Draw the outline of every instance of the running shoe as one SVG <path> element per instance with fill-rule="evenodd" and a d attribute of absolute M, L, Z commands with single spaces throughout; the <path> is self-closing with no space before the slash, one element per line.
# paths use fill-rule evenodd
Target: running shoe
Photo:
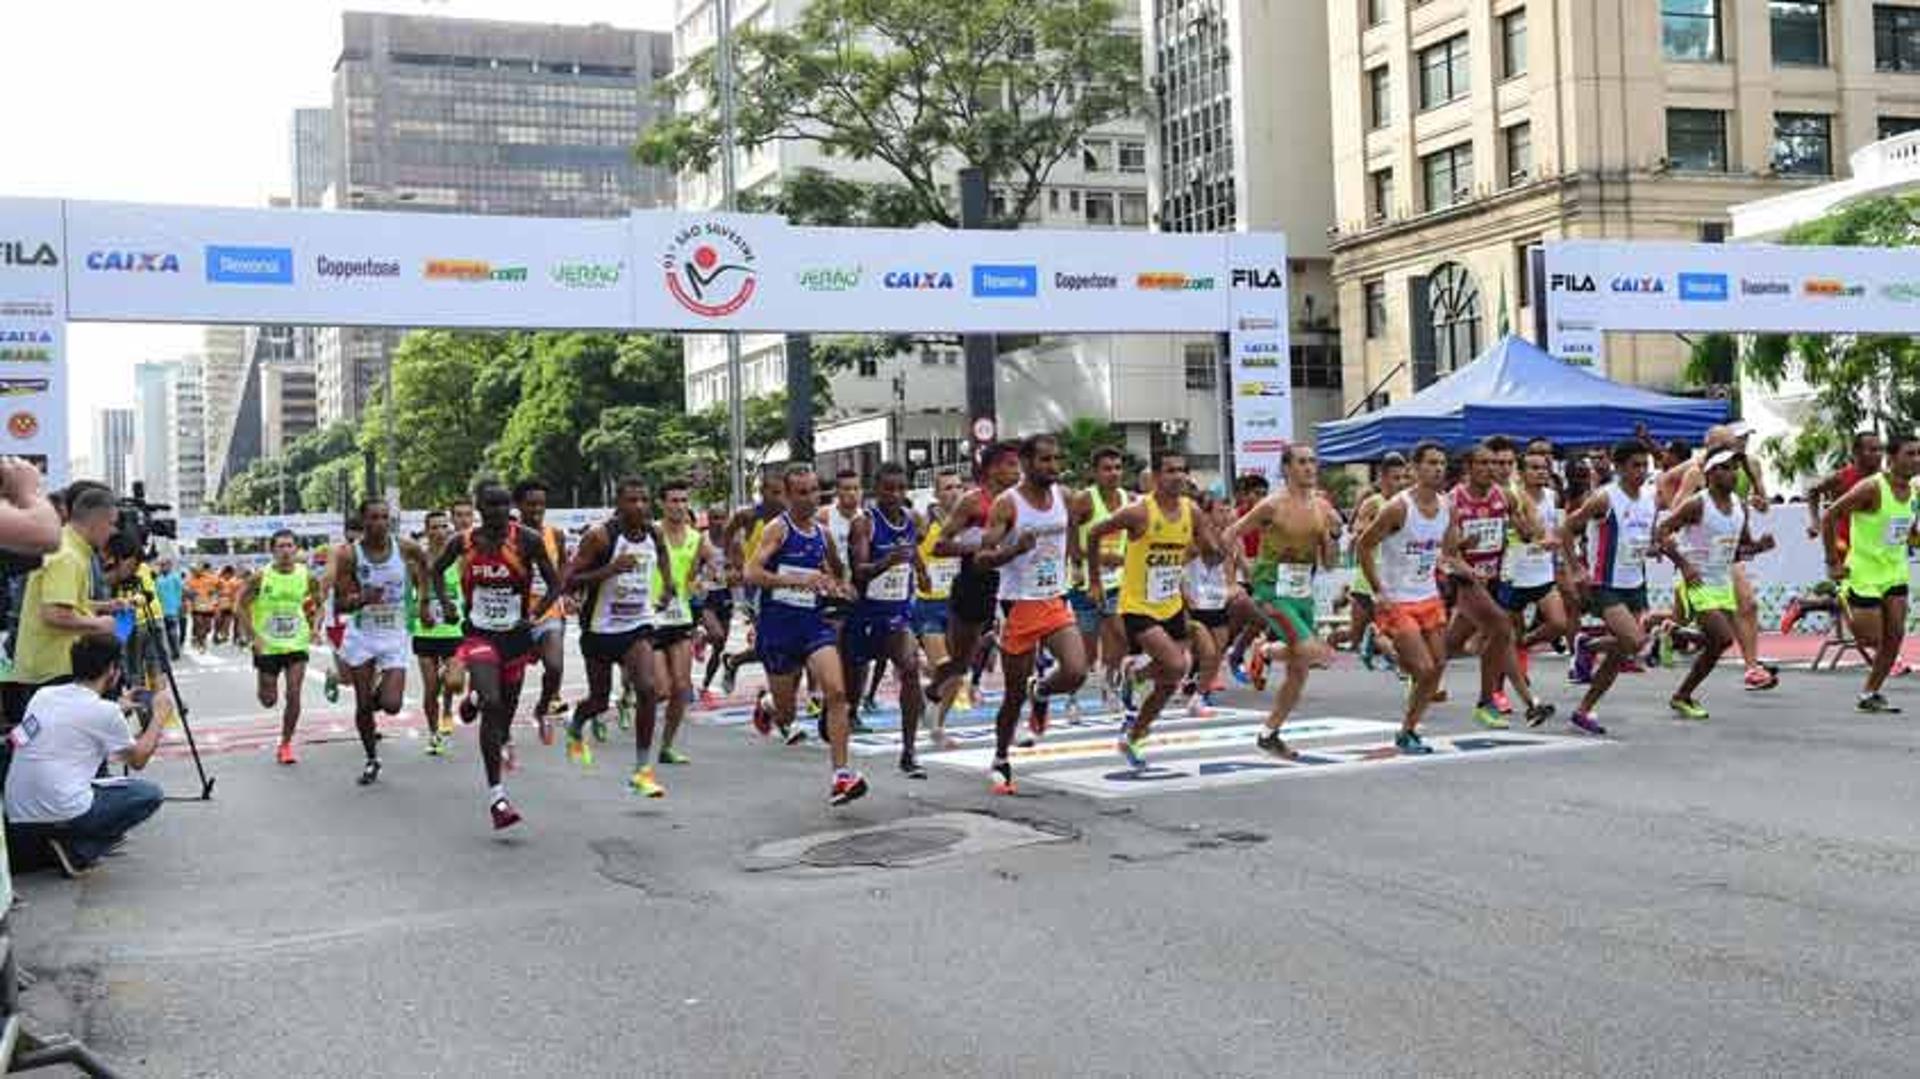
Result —
<path fill-rule="evenodd" d="M 1196 694 L 1189 698 L 1186 705 L 1186 711 L 1189 718 L 1198 719 L 1205 719 L 1212 718 L 1214 713 L 1211 703 L 1211 694 Z"/>
<path fill-rule="evenodd" d="M 1493 707 L 1502 715 L 1509 716 L 1513 713 L 1513 707 L 1507 694 L 1503 691 L 1496 691 L 1492 698 Z"/>
<path fill-rule="evenodd" d="M 923 780 L 927 778 L 927 773 L 918 763 L 911 751 L 903 752 L 899 760 L 899 769 L 905 778 Z"/>
<path fill-rule="evenodd" d="M 609 736 L 605 713 L 599 713 L 590 718 L 589 723 L 590 732 L 594 740 L 602 744 L 606 744 Z"/>
<path fill-rule="evenodd" d="M 1674 642 L 1672 633 L 1662 633 L 1657 637 L 1654 654 L 1656 665 L 1663 667 L 1671 667 L 1674 663 Z"/>
<path fill-rule="evenodd" d="M 462 723 L 471 724 L 479 718 L 479 702 L 475 692 L 469 691 L 461 700 L 458 706 L 458 714 Z"/>
<path fill-rule="evenodd" d="M 1191 698 L 1199 692 L 1196 678 L 1189 676 L 1182 681 L 1179 687 L 1179 693 L 1183 699 Z"/>
<path fill-rule="evenodd" d="M 1288 745 L 1281 736 L 1279 729 L 1267 729 L 1256 738 L 1256 747 L 1262 751 L 1285 760 L 1297 760 L 1299 754 Z"/>
<path fill-rule="evenodd" d="M 1702 706 L 1694 700 L 1678 697 L 1670 698 L 1669 704 L 1670 708 L 1679 718 L 1702 721 L 1709 719 L 1709 712 Z"/>
<path fill-rule="evenodd" d="M 1119 687 L 1119 696 L 1122 708 L 1130 718 L 1137 710 L 1135 690 L 1135 681 L 1131 676 L 1123 674 Z"/>
<path fill-rule="evenodd" d="M 1622 661 L 1618 673 L 1629 674 L 1645 673 L 1647 666 L 1639 656 L 1630 656 Z"/>
<path fill-rule="evenodd" d="M 504 797 L 493 800 L 489 807 L 492 823 L 495 830 L 502 830 L 521 822 L 522 817 L 508 800 Z"/>
<path fill-rule="evenodd" d="M 1433 752 L 1432 748 L 1425 743 L 1417 732 L 1402 730 L 1395 735 L 1395 746 L 1402 755 L 1416 756 L 1421 755 L 1428 755 Z"/>
<path fill-rule="evenodd" d="M 1501 713 L 1495 704 L 1488 702 L 1481 702 L 1473 709 L 1472 718 L 1484 728 L 1492 730 L 1504 730 L 1509 728 L 1509 722 Z"/>
<path fill-rule="evenodd" d="M 652 766 L 644 766 L 635 770 L 630 776 L 629 787 L 632 793 L 654 799 L 663 798 L 667 791 L 656 781 Z"/>
<path fill-rule="evenodd" d="M 91 863 L 83 863 L 70 851 L 62 840 L 54 838 L 48 838 L 45 843 L 54 855 L 63 876 L 68 879 L 78 879 L 84 876 L 91 867 Z"/>
<path fill-rule="evenodd" d="M 1761 664 L 1747 668 L 1744 678 L 1745 688 L 1750 691 L 1761 691 L 1776 688 L 1779 683 L 1778 675 Z"/>
<path fill-rule="evenodd" d="M 1005 760 L 998 760 L 992 763 L 991 772 L 992 779 L 991 792 L 998 795 L 1013 795 L 1018 791 L 1014 780 L 1010 762 Z"/>
<path fill-rule="evenodd" d="M 452 717 L 443 714 L 439 720 L 438 729 L 438 733 L 444 738 L 449 738 L 453 735 L 454 727 Z"/>
<path fill-rule="evenodd" d="M 376 758 L 371 758 L 365 762 L 362 772 L 357 780 L 358 785 L 367 786 L 375 783 L 378 779 L 381 768 L 381 762 Z"/>
<path fill-rule="evenodd" d="M 1597 736 L 1603 736 L 1607 734 L 1607 729 L 1599 723 L 1591 712 L 1576 710 L 1569 715 L 1569 722 L 1579 730 Z"/>
<path fill-rule="evenodd" d="M 669 765 L 680 766 L 689 765 L 693 762 L 690 757 L 674 748 L 668 747 L 662 747 L 659 756 L 660 763 Z"/>
<path fill-rule="evenodd" d="M 325 672 L 323 688 L 323 694 L 329 703 L 338 703 L 340 686 L 337 672 L 330 668 Z"/>
<path fill-rule="evenodd" d="M 425 754 L 429 756 L 446 756 L 448 751 L 446 740 L 440 734 L 436 733 L 429 736 L 425 750 Z"/>
<path fill-rule="evenodd" d="M 569 762 L 578 766 L 584 770 L 592 768 L 594 763 L 593 751 L 589 742 L 583 737 L 577 734 L 569 733 L 567 740 L 566 751 Z"/>
<path fill-rule="evenodd" d="M 1244 654 L 1232 654 L 1227 665 L 1228 672 L 1235 682 L 1243 686 L 1249 684 L 1250 679 L 1243 667 L 1244 659 Z"/>
<path fill-rule="evenodd" d="M 1911 673 L 1911 668 L 1904 660 L 1896 658 L 1896 659 L 1889 671 L 1889 677 L 1901 677 Z"/>
<path fill-rule="evenodd" d="M 1035 678 L 1030 682 L 1029 689 L 1031 705 L 1028 727 L 1036 741 L 1044 737 L 1048 727 L 1051 702 L 1040 691 L 1039 679 Z"/>
<path fill-rule="evenodd" d="M 539 741 L 543 745 L 552 746 L 555 740 L 554 727 L 549 710 L 536 710 L 535 718 Z"/>
<path fill-rule="evenodd" d="M 955 698 L 951 711 L 965 713 L 973 711 L 976 706 L 976 696 L 971 686 L 964 685 Z"/>
<path fill-rule="evenodd" d="M 803 743 L 806 738 L 806 732 L 795 722 L 781 729 L 781 734 L 784 745 L 793 746 Z"/>
<path fill-rule="evenodd" d="M 731 657 L 722 660 L 722 695 L 730 696 L 735 692 L 738 667 Z"/>
<path fill-rule="evenodd" d="M 773 715 L 770 695 L 764 691 L 756 699 L 751 718 L 751 724 L 756 732 L 764 737 L 771 736 L 773 729 Z"/>
<path fill-rule="evenodd" d="M 701 710 L 710 711 L 717 710 L 721 703 L 721 698 L 710 689 L 702 689 L 699 694 L 698 705 Z"/>
<path fill-rule="evenodd" d="M 1117 749 L 1131 769 L 1138 771 L 1146 769 L 1148 764 L 1141 751 L 1143 743 L 1124 733 L 1117 743 Z"/>
<path fill-rule="evenodd" d="M 1887 714 L 1900 714 L 1902 709 L 1889 701 L 1881 692 L 1863 693 L 1856 702 L 1856 709 L 1864 713 Z"/>
<path fill-rule="evenodd" d="M 1375 669 L 1376 652 L 1375 629 L 1373 625 L 1369 624 L 1363 630 L 1358 646 L 1358 654 L 1360 661 L 1365 669 L 1371 671 Z"/>
<path fill-rule="evenodd" d="M 850 770 L 841 770 L 836 772 L 830 789 L 829 804 L 833 806 L 843 806 L 866 795 L 869 788 L 866 780 L 860 773 Z"/>
<path fill-rule="evenodd" d="M 1446 703 L 1449 699 L 1449 693 L 1445 686 L 1441 684 L 1434 692 L 1430 700 L 1430 704 L 1435 704 Z"/>
<path fill-rule="evenodd" d="M 1573 659 L 1569 666 L 1568 681 L 1577 684 L 1585 684 L 1591 681 L 1593 670 L 1593 651 L 1588 637 L 1583 634 L 1575 636 L 1573 648 Z"/>
<path fill-rule="evenodd" d="M 1806 612 L 1800 597 L 1795 597 L 1788 602 L 1783 612 L 1779 627 L 1780 634 L 1791 634 Z"/>
<path fill-rule="evenodd" d="M 823 714 L 823 702 L 821 696 L 810 694 L 807 699 L 806 712 L 808 716 L 818 716 Z"/>
<path fill-rule="evenodd" d="M 276 752 L 276 762 L 281 765 L 292 765 L 298 762 L 291 742 L 281 742 Z"/>
<path fill-rule="evenodd" d="M 1533 705 L 1529 706 L 1525 713 L 1525 720 L 1530 727 L 1539 727 L 1547 720 L 1553 717 L 1556 712 L 1556 706 L 1550 703 L 1536 701 Z"/>

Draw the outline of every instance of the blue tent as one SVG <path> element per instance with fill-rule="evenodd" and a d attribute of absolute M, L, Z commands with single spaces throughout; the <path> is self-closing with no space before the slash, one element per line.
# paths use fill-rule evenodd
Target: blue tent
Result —
<path fill-rule="evenodd" d="M 1316 424 L 1316 447 L 1320 460 L 1335 463 L 1369 461 L 1391 451 L 1405 452 L 1422 439 L 1434 439 L 1455 450 L 1499 433 L 1520 438 L 1544 437 L 1564 446 L 1609 443 L 1632 435 L 1637 424 L 1644 423 L 1654 438 L 1698 441 L 1708 427 L 1726 421 L 1727 402 L 1674 397 L 1610 381 L 1587 369 L 1566 364 L 1518 337 L 1508 335 L 1472 362 L 1412 398 L 1355 418 Z"/>

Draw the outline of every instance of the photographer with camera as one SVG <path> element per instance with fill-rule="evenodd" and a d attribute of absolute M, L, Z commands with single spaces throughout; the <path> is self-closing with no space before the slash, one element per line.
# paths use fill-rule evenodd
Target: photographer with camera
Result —
<path fill-rule="evenodd" d="M 71 680 L 71 650 L 75 641 L 87 635 L 116 636 L 115 613 L 125 602 L 109 599 L 104 571 L 99 558 L 116 529 L 118 509 L 113 492 L 99 484 L 77 483 L 68 488 L 68 522 L 62 530 L 59 548 L 27 578 L 15 646 L 12 682 L 6 695 L 8 728 L 24 717 L 27 696 L 40 686 Z"/>

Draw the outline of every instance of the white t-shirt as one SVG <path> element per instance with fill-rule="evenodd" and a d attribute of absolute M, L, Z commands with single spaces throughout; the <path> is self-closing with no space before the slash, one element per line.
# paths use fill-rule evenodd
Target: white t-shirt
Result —
<path fill-rule="evenodd" d="M 130 751 L 135 742 L 118 706 L 84 686 L 71 684 L 42 688 L 31 697 L 24 719 L 9 736 L 14 748 L 6 783 L 5 809 L 8 820 L 18 823 L 57 823 L 71 820 L 87 812 L 94 802 L 93 780 L 103 762 Z"/>

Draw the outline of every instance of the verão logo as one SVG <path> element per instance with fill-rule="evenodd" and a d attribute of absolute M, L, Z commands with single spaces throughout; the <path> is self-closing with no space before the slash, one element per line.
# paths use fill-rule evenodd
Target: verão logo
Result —
<path fill-rule="evenodd" d="M 23 267 L 56 267 L 60 264 L 55 251 L 50 243 L 41 242 L 36 245 L 30 241 L 0 241 L 0 265 Z"/>
<path fill-rule="evenodd" d="M 756 257 L 750 244 L 735 228 L 723 222 L 709 221 L 691 225 L 676 232 L 662 260 L 668 291 L 681 306 L 703 318 L 720 318 L 736 313 L 752 299 L 757 287 Z"/>

